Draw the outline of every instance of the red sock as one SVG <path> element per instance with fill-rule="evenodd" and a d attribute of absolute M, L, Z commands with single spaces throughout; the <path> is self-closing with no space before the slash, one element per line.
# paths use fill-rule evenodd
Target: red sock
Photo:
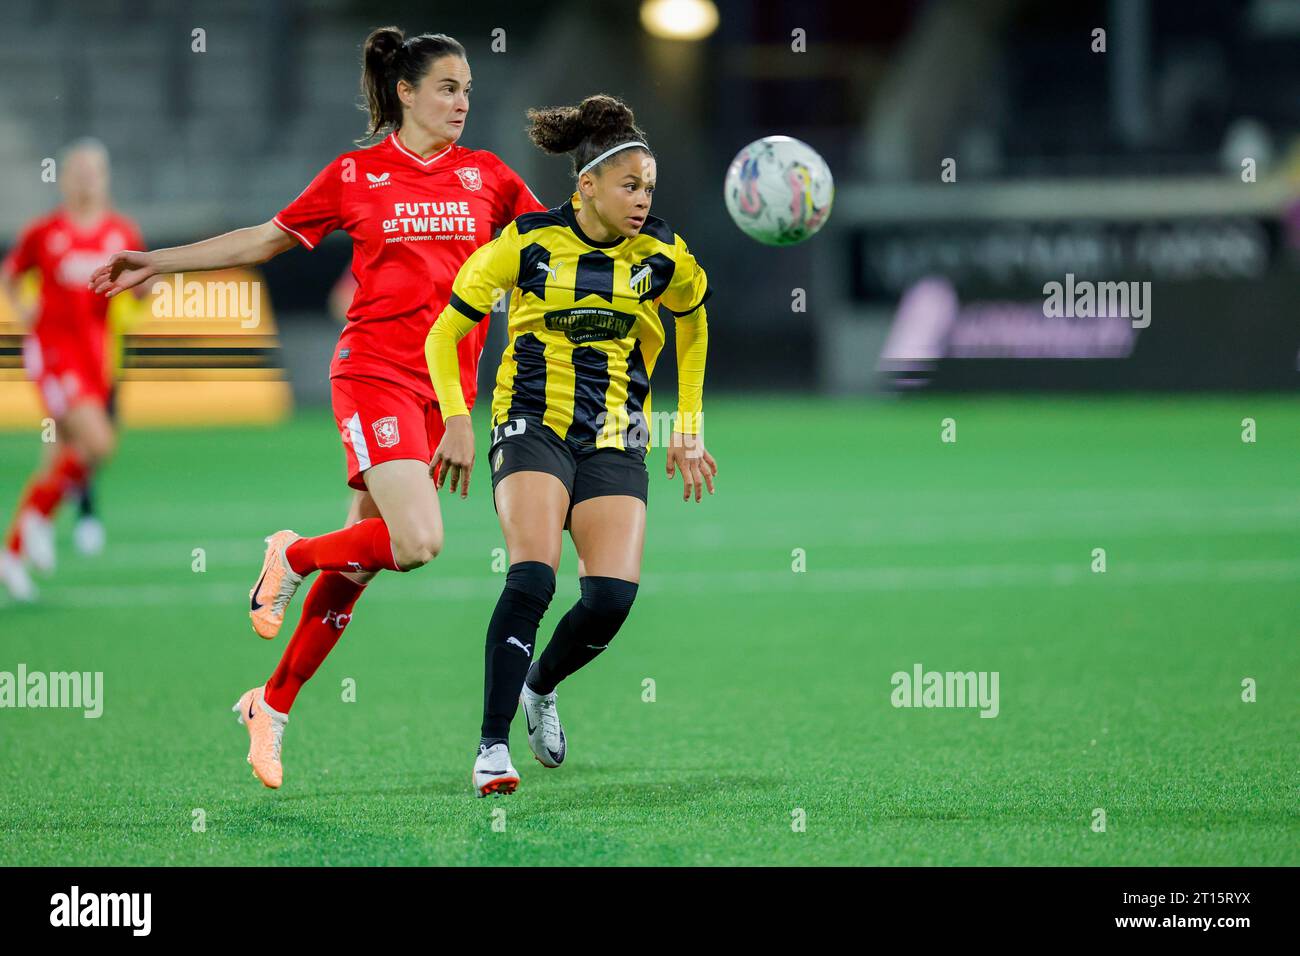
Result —
<path fill-rule="evenodd" d="M 87 478 L 88 470 L 76 454 L 69 449 L 64 449 L 53 462 L 48 472 L 31 486 L 24 506 L 32 508 L 46 518 L 53 513 L 65 494 L 81 486 Z"/>
<path fill-rule="evenodd" d="M 310 679 L 338 641 L 351 618 L 352 609 L 365 587 L 340 573 L 327 571 L 316 578 L 305 599 L 298 624 L 275 671 L 265 686 L 265 702 L 274 710 L 287 714 L 303 684 Z"/>
<path fill-rule="evenodd" d="M 388 528 L 382 518 L 367 518 L 343 529 L 314 537 L 298 539 L 286 549 L 286 558 L 295 572 L 303 575 L 319 570 L 358 572 L 386 570 L 401 570 L 394 560 Z"/>
<path fill-rule="evenodd" d="M 33 477 L 19 502 L 15 518 L 8 535 L 6 545 L 9 550 L 16 553 L 21 550 L 21 536 L 18 519 L 23 512 L 30 509 L 47 518 L 52 514 L 67 493 L 81 486 L 87 479 L 89 471 L 74 452 L 65 448 L 55 458 L 46 472 Z"/>

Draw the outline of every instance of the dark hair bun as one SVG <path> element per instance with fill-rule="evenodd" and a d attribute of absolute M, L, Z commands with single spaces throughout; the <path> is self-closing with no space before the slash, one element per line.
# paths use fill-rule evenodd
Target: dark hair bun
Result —
<path fill-rule="evenodd" d="M 528 134 L 531 141 L 543 151 L 554 154 L 573 154 L 575 171 L 595 156 L 617 143 L 632 140 L 645 141 L 645 134 L 636 127 L 634 113 L 628 105 L 616 97 L 604 93 L 586 97 L 579 105 L 527 110 L 529 122 Z"/>
<path fill-rule="evenodd" d="M 399 28 L 394 26 L 376 28 L 367 36 L 363 48 L 365 61 L 370 62 L 374 58 L 383 61 L 390 59 L 403 45 L 405 38 L 403 31 Z"/>

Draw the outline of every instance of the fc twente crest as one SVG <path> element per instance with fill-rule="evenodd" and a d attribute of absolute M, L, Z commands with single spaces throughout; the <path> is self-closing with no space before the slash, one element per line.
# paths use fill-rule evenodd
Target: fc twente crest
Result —
<path fill-rule="evenodd" d="M 459 178 L 463 187 L 468 190 L 473 191 L 481 190 L 482 184 L 480 170 L 476 167 L 463 167 L 455 170 L 456 174 Z"/>
<path fill-rule="evenodd" d="M 387 448 L 397 445 L 401 439 L 396 416 L 389 416 L 374 421 L 373 428 L 380 447 Z"/>

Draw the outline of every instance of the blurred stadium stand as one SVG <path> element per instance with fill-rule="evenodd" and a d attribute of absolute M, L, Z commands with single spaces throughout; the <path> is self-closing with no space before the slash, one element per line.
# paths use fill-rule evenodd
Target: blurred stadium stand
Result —
<path fill-rule="evenodd" d="M 1294 187 L 1285 176 L 1300 115 L 1300 2 L 1184 0 L 900 0 L 893 2 L 718 0 L 720 29 L 701 43 L 655 39 L 642 30 L 634 0 L 540 0 L 447 6 L 331 0 L 63 0 L 7 0 L 0 14 L 0 209 L 0 244 L 55 201 L 53 187 L 39 182 L 39 162 L 76 135 L 97 135 L 114 154 L 114 195 L 156 245 L 188 241 L 269 218 L 363 131 L 364 114 L 356 110 L 360 43 L 368 30 L 384 23 L 456 35 L 469 49 L 476 87 L 464 144 L 492 149 L 518 169 L 547 204 L 562 202 L 571 187 L 564 161 L 538 154 L 522 134 L 526 107 L 572 101 L 597 90 L 623 95 L 636 109 L 661 159 L 656 212 L 686 236 L 714 279 L 710 387 L 868 392 L 882 383 L 876 365 L 902 291 L 869 287 L 861 246 L 902 222 L 944 231 L 964 221 L 1008 224 L 1067 219 L 1094 221 L 1110 208 L 1130 223 L 1199 214 L 1250 219 L 1268 232 L 1269 269 L 1290 269 L 1289 243 L 1276 227 Z M 726 165 L 743 144 L 774 132 L 796 136 L 816 146 L 837 174 L 837 205 L 824 234 L 798 248 L 768 249 L 744 240 L 724 214 L 720 188 Z M 336 330 L 324 316 L 327 293 L 349 258 L 349 241 L 337 234 L 317 252 L 282 255 L 265 269 L 298 399 L 323 400 L 326 362 Z M 1239 162 L 1245 154 L 1258 160 L 1258 184 L 1242 185 Z M 1028 274 L 1020 285 L 994 291 L 1026 299 L 1042 278 Z M 958 158 L 958 184 L 938 181 L 943 158 Z M 1107 28 L 1107 53 L 1091 52 L 1090 31 Z M 794 28 L 807 31 L 807 53 L 790 52 Z M 206 53 L 190 52 L 193 29 L 206 30 Z M 790 311 L 795 287 L 807 292 L 807 313 Z M 1143 279 L 1139 264 L 1119 262 L 1123 280 Z M 495 28 L 505 30 L 507 53 L 490 50 Z M 656 376 L 657 389 L 673 388 L 670 362 Z"/>

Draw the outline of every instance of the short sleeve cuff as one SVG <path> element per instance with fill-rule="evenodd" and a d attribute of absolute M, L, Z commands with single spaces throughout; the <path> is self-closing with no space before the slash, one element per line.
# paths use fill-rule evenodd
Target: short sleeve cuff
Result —
<path fill-rule="evenodd" d="M 280 229 L 296 238 L 303 246 L 309 250 L 313 250 L 316 245 L 300 232 L 288 226 L 281 220 L 279 216 L 275 216 L 272 221 Z"/>

